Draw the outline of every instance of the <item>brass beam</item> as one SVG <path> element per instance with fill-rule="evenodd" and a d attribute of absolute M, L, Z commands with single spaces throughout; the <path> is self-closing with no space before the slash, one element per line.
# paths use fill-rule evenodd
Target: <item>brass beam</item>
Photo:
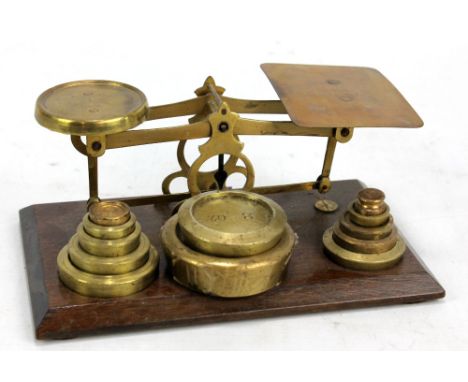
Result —
<path fill-rule="evenodd" d="M 124 202 L 131 206 L 137 206 L 163 203 L 176 202 L 184 200 L 192 196 L 189 192 L 182 193 L 139 197 L 120 198 L 119 200 Z M 258 187 L 254 187 L 251 191 L 260 194 L 268 194 L 284 192 L 305 191 L 311 191 L 317 188 L 317 182 L 306 182 L 302 183 L 298 183 L 282 185 L 278 185 Z"/>

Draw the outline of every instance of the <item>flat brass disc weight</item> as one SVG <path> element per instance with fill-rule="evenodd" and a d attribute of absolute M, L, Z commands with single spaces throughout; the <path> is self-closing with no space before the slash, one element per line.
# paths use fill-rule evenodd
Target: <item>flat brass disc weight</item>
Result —
<path fill-rule="evenodd" d="M 161 229 L 161 241 L 166 254 L 171 263 L 171 270 L 174 280 L 186 287 L 208 295 L 230 298 L 252 296 L 263 292 L 272 288 L 281 282 L 297 239 L 296 235 L 287 223 L 277 245 L 259 255 L 238 257 L 222 257 L 210 255 L 196 251 L 184 243 L 179 237 L 177 215 L 169 219 Z"/>
<path fill-rule="evenodd" d="M 273 201 L 260 195 L 243 191 L 218 191 L 204 193 L 187 200 L 182 204 L 178 212 L 180 229 L 186 241 L 192 246 L 202 252 L 218 256 L 231 256 L 235 257 L 256 255 L 272 248 L 278 243 L 286 227 L 286 215 L 280 206 Z"/>
<path fill-rule="evenodd" d="M 146 96 L 139 90 L 133 86 L 118 82 L 101 80 L 84 80 L 65 83 L 49 89 L 40 95 L 36 102 L 35 117 L 40 124 L 54 131 L 74 135 L 102 135 L 116 133 L 130 129 L 142 123 L 145 119 L 148 107 Z"/>

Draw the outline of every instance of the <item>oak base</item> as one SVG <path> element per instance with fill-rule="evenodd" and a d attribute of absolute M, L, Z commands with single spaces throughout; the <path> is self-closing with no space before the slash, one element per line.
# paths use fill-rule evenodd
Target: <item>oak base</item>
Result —
<path fill-rule="evenodd" d="M 339 203 L 340 209 L 327 215 L 314 209 L 317 193 L 305 192 L 287 192 L 268 195 L 285 209 L 289 223 L 299 237 L 299 241 L 293 253 L 287 274 L 281 285 L 259 295 L 245 298 L 224 299 L 205 296 L 181 287 L 171 279 L 159 237 L 159 229 L 170 216 L 174 203 L 133 207 L 132 209 L 146 234 L 162 256 L 157 279 L 146 289 L 129 297 L 111 298 L 96 298 L 86 297 L 73 292 L 63 285 L 58 278 L 56 260 L 57 254 L 74 233 L 85 212 L 86 202 L 70 202 L 33 205 L 20 210 L 20 216 L 34 323 L 37 339 L 60 339 L 105 332 L 217 322 L 364 307 L 420 302 L 444 297 L 445 291 L 419 259 L 408 244 L 401 262 L 387 270 L 371 272 L 350 270 L 333 263 L 324 253 L 322 242 L 323 231 L 334 223 L 363 186 L 358 180 L 336 181 L 327 197 Z"/>

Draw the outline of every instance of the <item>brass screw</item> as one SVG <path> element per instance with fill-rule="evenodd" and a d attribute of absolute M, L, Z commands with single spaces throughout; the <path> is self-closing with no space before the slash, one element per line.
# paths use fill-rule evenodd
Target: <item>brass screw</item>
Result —
<path fill-rule="evenodd" d="M 102 146 L 100 142 L 96 141 L 92 143 L 92 148 L 94 151 L 98 151 L 100 150 Z"/>
<path fill-rule="evenodd" d="M 218 126 L 218 130 L 223 133 L 227 131 L 229 128 L 229 124 L 226 122 L 220 122 Z"/>

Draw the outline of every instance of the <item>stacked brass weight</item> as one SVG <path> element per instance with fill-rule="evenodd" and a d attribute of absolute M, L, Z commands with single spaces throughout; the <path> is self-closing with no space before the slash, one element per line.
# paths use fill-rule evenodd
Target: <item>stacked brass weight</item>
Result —
<path fill-rule="evenodd" d="M 78 228 L 77 232 L 60 252 L 57 259 L 59 275 L 64 284 L 74 291 L 84 295 L 96 297 L 114 297 L 130 295 L 143 289 L 149 285 L 154 278 L 159 261 L 159 255 L 145 234 L 141 232 L 141 227 L 134 215 L 126 204 L 118 201 L 92 203 Z"/>
<path fill-rule="evenodd" d="M 383 192 L 374 188 L 367 188 L 359 192 L 357 200 L 353 201 L 339 221 L 325 232 L 323 236 L 323 241 L 327 254 L 336 262 L 348 268 L 360 270 L 378 270 L 391 267 L 401 259 L 406 248 L 404 241 L 399 237 L 388 206 L 384 201 L 385 197 Z"/>
<path fill-rule="evenodd" d="M 261 293 L 279 284 L 286 270 L 297 237 L 287 223 L 286 214 L 277 203 L 260 195 L 243 191 L 215 191 L 201 194 L 184 201 L 177 214 L 170 218 L 163 227 L 161 231 L 162 244 L 169 259 L 172 275 L 175 281 L 188 288 L 210 295 L 222 297 L 244 297 Z"/>

